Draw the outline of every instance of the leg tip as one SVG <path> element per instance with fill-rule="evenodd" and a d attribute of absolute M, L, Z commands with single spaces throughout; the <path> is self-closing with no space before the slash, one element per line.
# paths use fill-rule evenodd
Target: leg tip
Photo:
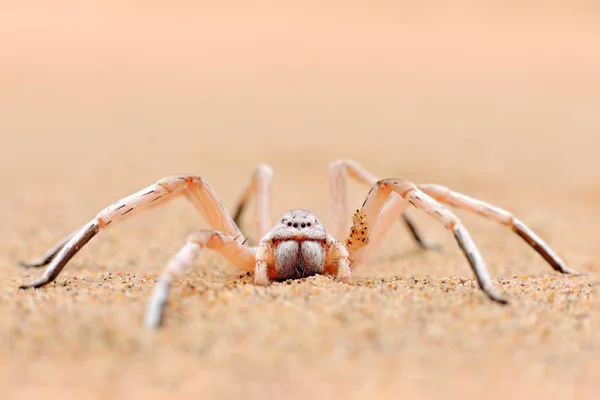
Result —
<path fill-rule="evenodd" d="M 495 292 L 486 292 L 487 296 L 493 301 L 498 304 L 503 305 L 508 305 L 509 303 L 509 301 L 508 300 L 497 293 Z"/>
<path fill-rule="evenodd" d="M 255 274 L 254 279 L 254 284 L 258 286 L 268 286 L 270 282 L 268 276 L 265 275 L 267 274 Z"/>
<path fill-rule="evenodd" d="M 422 244 L 421 242 L 421 247 L 423 250 L 432 251 L 439 251 L 443 248 L 442 247 L 441 245 L 437 243 L 423 242 Z"/>
<path fill-rule="evenodd" d="M 558 271 L 564 274 L 572 275 L 577 276 L 583 276 L 587 275 L 586 273 L 577 271 L 566 267 L 563 267 L 562 270 Z"/>
<path fill-rule="evenodd" d="M 166 306 L 171 282 L 171 277 L 167 275 L 162 277 L 157 283 L 154 292 L 150 298 L 146 311 L 144 320 L 144 324 L 147 329 L 152 330 L 159 328 L 161 326 L 163 318 L 163 312 Z"/>
<path fill-rule="evenodd" d="M 153 330 L 158 329 L 162 325 L 163 319 L 163 311 L 166 305 L 166 298 L 162 298 L 159 296 L 153 296 L 150 301 L 148 305 L 144 319 L 144 324 L 145 328 L 149 330 Z"/>
<path fill-rule="evenodd" d="M 147 330 L 155 330 L 162 326 L 162 319 L 161 312 L 156 313 L 152 312 L 150 312 L 146 314 L 144 321 L 144 325 Z"/>
<path fill-rule="evenodd" d="M 44 279 L 40 279 L 40 280 L 33 281 L 28 283 L 25 283 L 19 286 L 19 289 L 25 290 L 30 289 L 36 289 L 41 287 L 45 285 L 50 282 Z"/>
<path fill-rule="evenodd" d="M 23 284 L 19 286 L 18 289 L 22 290 L 26 290 L 35 288 L 36 287 L 30 284 Z"/>
<path fill-rule="evenodd" d="M 20 261 L 22 262 L 18 262 L 18 265 L 23 268 L 38 268 L 47 265 L 46 263 L 38 261 L 26 262 Z"/>

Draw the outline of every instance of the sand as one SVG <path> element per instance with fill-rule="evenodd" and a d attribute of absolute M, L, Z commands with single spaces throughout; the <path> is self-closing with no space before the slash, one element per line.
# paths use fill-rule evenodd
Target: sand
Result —
<path fill-rule="evenodd" d="M 87 7 L 2 6 L 0 122 L 0 166 L 4 190 L 0 200 L 0 392 L 3 398 L 267 398 L 519 398 L 592 399 L 600 392 L 599 274 L 600 130 L 600 15 L 595 9 L 470 9 L 470 13 L 433 9 L 392 10 L 384 1 L 377 6 L 278 8 L 195 9 L 183 4 L 137 8 L 114 5 Z M 272 219 L 292 208 L 308 208 L 329 224 L 328 163 L 339 158 L 354 159 L 378 176 L 439 183 L 511 210 L 548 242 L 567 263 L 585 276 L 560 276 L 509 229 L 457 210 L 472 234 L 501 293 L 511 301 L 504 307 L 490 302 L 479 292 L 467 263 L 450 234 L 429 217 L 410 210 L 428 238 L 441 244 L 441 251 L 421 251 L 399 222 L 347 285 L 324 275 L 257 288 L 250 278 L 213 253 L 204 252 L 192 270 L 174 287 L 163 329 L 150 333 L 141 326 L 144 308 L 160 269 L 191 232 L 208 227 L 192 206 L 180 199 L 103 231 L 70 262 L 56 282 L 40 290 L 18 291 L 18 285 L 40 275 L 43 271 L 20 269 L 17 262 L 34 258 L 107 205 L 169 174 L 194 173 L 205 177 L 231 210 L 254 167 L 263 161 L 275 168 Z M 368 188 L 351 185 L 352 207 L 360 205 Z M 252 240 L 253 220 L 249 213 L 242 224 Z"/>

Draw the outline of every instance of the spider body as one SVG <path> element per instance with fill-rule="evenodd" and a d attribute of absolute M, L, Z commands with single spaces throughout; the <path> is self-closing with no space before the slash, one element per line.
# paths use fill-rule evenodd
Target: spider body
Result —
<path fill-rule="evenodd" d="M 311 211 L 299 209 L 291 210 L 279 218 L 274 227 L 270 228 L 270 190 L 273 172 L 269 166 L 261 165 L 254 171 L 249 185 L 243 190 L 232 218 L 216 194 L 203 178 L 190 175 L 167 177 L 144 189 L 120 200 L 98 213 L 95 218 L 50 249 L 41 259 L 24 265 L 28 267 L 48 266 L 42 277 L 32 282 L 21 285 L 22 289 L 41 287 L 53 281 L 72 257 L 99 232 L 118 221 L 180 196 L 186 197 L 203 215 L 212 229 L 193 233 L 177 253 L 172 257 L 158 280 L 157 285 L 148 305 L 145 322 L 147 327 L 154 328 L 160 324 L 171 286 L 193 262 L 200 250 L 207 248 L 218 252 L 239 268 L 254 274 L 254 284 L 266 285 L 273 281 L 302 278 L 318 274 L 328 274 L 345 283 L 350 282 L 352 270 L 364 260 L 368 250 L 375 248 L 381 237 L 398 218 L 402 218 L 416 241 L 424 250 L 436 247 L 424 239 L 405 211 L 411 206 L 430 215 L 452 232 L 472 269 L 480 288 L 491 300 L 506 305 L 506 300 L 496 292 L 481 255 L 463 224 L 443 203 L 470 211 L 509 227 L 531 246 L 558 272 L 574 274 L 552 250 L 528 227 L 507 211 L 436 184 L 417 185 L 402 179 L 378 179 L 355 162 L 342 160 L 331 163 L 330 176 L 333 221 L 329 232 Z M 354 214 L 348 234 L 344 237 L 347 211 L 346 182 L 349 177 L 370 188 L 362 205 Z M 255 204 L 256 236 L 261 238 L 256 246 L 247 245 L 247 239 L 239 227 L 239 221 L 252 197 Z"/>
<path fill-rule="evenodd" d="M 325 260 L 328 236 L 323 226 L 315 215 L 309 211 L 301 209 L 289 210 L 282 216 L 274 227 L 260 242 L 268 244 L 273 250 L 273 260 L 268 267 L 268 274 L 270 279 L 280 281 L 303 278 L 318 274 L 323 274 L 325 270 Z M 333 241 L 329 237 L 329 242 Z"/>

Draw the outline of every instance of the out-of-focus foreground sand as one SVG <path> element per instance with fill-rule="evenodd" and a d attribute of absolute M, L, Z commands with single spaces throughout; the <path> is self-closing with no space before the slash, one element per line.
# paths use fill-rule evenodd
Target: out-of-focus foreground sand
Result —
<path fill-rule="evenodd" d="M 63 5 L 6 5 L 0 4 L 0 164 L 3 192 L 0 198 L 0 391 L 2 398 L 125 398 L 129 397 L 276 398 L 283 397 L 344 398 L 593 398 L 600 393 L 599 309 L 595 290 L 600 264 L 598 237 L 600 190 L 600 9 L 589 2 L 517 7 L 393 7 L 387 2 L 285 8 L 275 5 L 222 4 L 218 8 L 149 2 L 127 8 L 116 2 L 101 6 Z M 152 334 L 142 329 L 141 318 L 156 275 L 190 232 L 207 227 L 191 206 L 181 199 L 100 233 L 66 268 L 54 284 L 38 291 L 17 291 L 17 285 L 42 273 L 16 268 L 18 261 L 36 257 L 103 207 L 167 174 L 196 173 L 205 176 L 230 209 L 252 170 L 261 161 L 275 167 L 273 219 L 289 208 L 308 207 L 329 223 L 328 163 L 337 158 L 354 158 L 379 176 L 440 183 L 514 211 L 584 277 L 560 277 L 532 250 L 506 228 L 457 211 L 469 228 L 501 292 L 512 301 L 506 308 L 491 303 L 476 289 L 470 270 L 450 235 L 427 216 L 411 211 L 430 238 L 442 244 L 442 252 L 419 252 L 400 223 L 348 286 L 324 276 L 260 288 L 218 256 L 207 252 L 174 290 L 164 329 Z M 351 186 L 353 206 L 361 203 L 367 188 Z"/>

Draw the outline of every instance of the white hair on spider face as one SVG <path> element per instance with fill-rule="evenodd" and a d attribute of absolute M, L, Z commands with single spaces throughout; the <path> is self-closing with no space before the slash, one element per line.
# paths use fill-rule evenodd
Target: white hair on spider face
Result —
<path fill-rule="evenodd" d="M 320 221 L 312 212 L 302 209 L 295 209 L 287 212 L 281 216 L 273 229 L 262 239 L 260 243 L 270 243 L 274 248 L 274 264 L 277 280 L 295 279 L 323 273 L 325 269 L 325 246 L 328 235 Z"/>

